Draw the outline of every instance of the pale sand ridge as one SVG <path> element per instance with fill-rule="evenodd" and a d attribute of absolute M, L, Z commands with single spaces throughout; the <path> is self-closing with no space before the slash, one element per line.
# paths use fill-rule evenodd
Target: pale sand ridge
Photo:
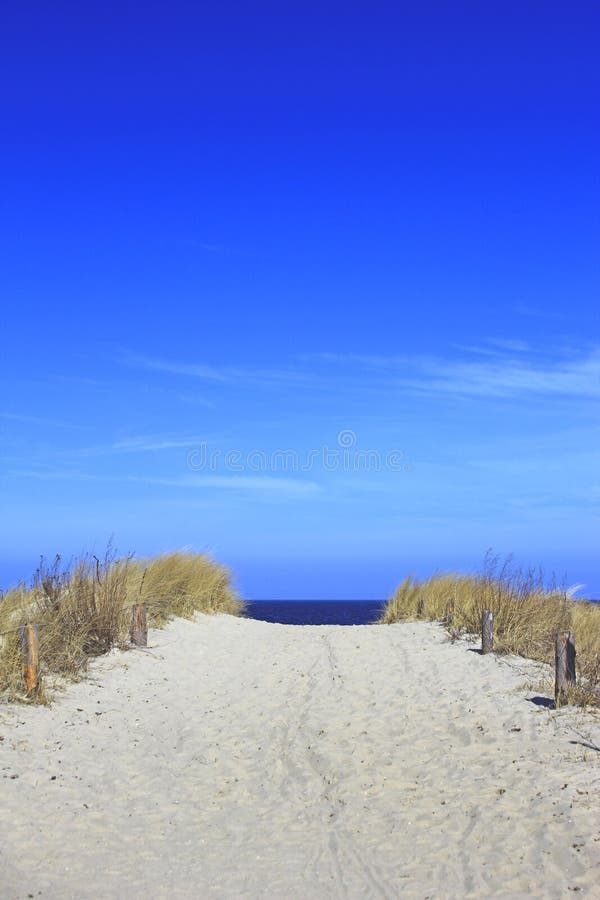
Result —
<path fill-rule="evenodd" d="M 151 650 L 111 654 L 93 664 L 88 680 L 68 687 L 50 708 L 0 706 L 1 839 L 0 896 L 64 898 L 353 898 L 564 897 L 579 889 L 577 896 L 600 897 L 600 753 L 583 745 L 599 743 L 600 729 L 596 718 L 570 709 L 557 712 L 528 701 L 537 694 L 523 685 L 538 678 L 539 666 L 477 655 L 463 642 L 451 644 L 440 627 L 429 623 L 385 626 L 283 626 L 230 617 L 198 615 L 196 622 L 177 620 L 150 635 Z"/>

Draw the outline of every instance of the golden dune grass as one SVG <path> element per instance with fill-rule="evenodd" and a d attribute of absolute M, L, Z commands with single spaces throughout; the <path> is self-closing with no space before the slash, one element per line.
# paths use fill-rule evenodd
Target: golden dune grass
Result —
<path fill-rule="evenodd" d="M 579 685 L 572 695 L 575 702 L 600 705 L 600 606 L 583 601 L 569 600 L 564 591 L 556 587 L 545 588 L 541 575 L 515 568 L 510 559 L 501 564 L 497 558 L 487 557 L 482 575 L 438 574 L 421 582 L 408 577 L 400 584 L 384 608 L 381 620 L 385 624 L 412 619 L 443 620 L 448 600 L 454 601 L 454 611 L 450 631 L 455 635 L 481 633 L 482 610 L 487 609 L 494 611 L 494 651 L 502 653 L 513 653 L 553 665 L 556 634 L 560 631 L 570 631 L 575 634 Z"/>
<path fill-rule="evenodd" d="M 192 617 L 194 612 L 239 614 L 244 607 L 232 587 L 229 571 L 205 554 L 174 552 L 139 562 L 129 557 L 117 559 L 109 549 L 102 560 L 86 555 L 63 570 L 59 556 L 51 567 L 42 562 L 30 586 L 21 585 L 8 591 L 0 600 L 0 693 L 11 699 L 22 698 L 23 690 L 19 625 L 36 622 L 40 627 L 40 669 L 43 676 L 77 677 L 84 671 L 90 658 L 108 652 L 112 647 L 126 644 L 131 620 L 131 610 L 134 603 L 147 603 L 150 626 L 161 627 L 173 616 Z M 43 702 L 47 696 L 42 690 L 37 699 Z"/>

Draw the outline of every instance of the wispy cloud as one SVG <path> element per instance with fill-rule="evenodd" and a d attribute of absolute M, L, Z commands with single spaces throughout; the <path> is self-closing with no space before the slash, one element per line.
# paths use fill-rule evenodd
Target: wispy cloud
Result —
<path fill-rule="evenodd" d="M 139 435 L 123 439 L 115 442 L 103 448 L 106 452 L 125 453 L 152 452 L 173 449 L 189 449 L 205 438 L 194 435 L 173 436 L 165 435 Z"/>
<path fill-rule="evenodd" d="M 225 252 L 226 248 L 222 245 L 215 244 L 199 240 L 192 238 L 190 238 L 188 242 L 191 245 L 197 248 L 210 253 L 221 253 Z"/>
<path fill-rule="evenodd" d="M 201 379 L 205 381 L 223 383 L 231 380 L 226 373 L 212 366 L 204 364 L 172 361 L 128 353 L 124 353 L 122 357 L 123 362 L 131 367 L 177 375 L 183 375 Z"/>
<path fill-rule="evenodd" d="M 500 360 L 480 361 L 463 360 L 457 361 L 431 360 L 423 365 L 418 378 L 401 377 L 397 383 L 420 390 L 437 393 L 505 397 L 520 395 L 547 395 L 558 397 L 600 398 L 600 353 L 596 351 L 590 355 L 577 359 L 573 358 L 552 362 L 543 362 L 532 360 L 516 360 L 512 357 Z"/>
<path fill-rule="evenodd" d="M 135 435 L 115 440 L 109 443 L 80 447 L 72 447 L 55 451 L 54 456 L 65 459 L 74 458 L 83 459 L 88 458 L 114 455 L 158 452 L 175 449 L 189 449 L 208 439 L 207 435 L 189 434 L 178 435 L 170 433 L 165 434 Z"/>
<path fill-rule="evenodd" d="M 490 338 L 489 343 L 503 351 L 508 351 L 518 353 L 525 353 L 531 351 L 531 345 L 527 342 L 518 339 Z"/>
<path fill-rule="evenodd" d="M 425 394 L 503 397 L 546 395 L 557 397 L 600 398 L 600 347 L 568 352 L 563 348 L 553 354 L 536 352 L 524 341 L 517 339 L 491 338 L 480 346 L 453 347 L 453 353 L 445 356 L 408 355 L 390 356 L 324 353 L 300 357 L 297 367 L 278 368 L 222 366 L 216 367 L 202 363 L 187 363 L 129 354 L 123 358 L 128 365 L 143 369 L 200 379 L 215 384 L 242 387 L 289 388 L 297 386 L 318 388 L 335 383 L 339 386 L 352 382 L 365 388 L 402 389 Z"/>
<path fill-rule="evenodd" d="M 256 256 L 256 252 L 248 248 L 233 244 L 230 242 L 225 243 L 209 239 L 202 235 L 186 234 L 171 234 L 164 237 L 170 243 L 183 247 L 193 248 L 205 253 L 230 257 L 252 258 Z"/>
<path fill-rule="evenodd" d="M 288 387 L 294 385 L 305 385 L 316 381 L 312 372 L 296 368 L 268 368 L 257 366 L 242 367 L 229 365 L 218 367 L 203 363 L 167 360 L 128 352 L 122 354 L 122 362 L 133 368 L 189 377 L 218 385 L 277 387 Z"/>
<path fill-rule="evenodd" d="M 490 355 L 488 348 L 483 347 L 483 360 L 481 348 L 463 348 L 463 358 L 453 358 L 417 356 L 389 357 L 325 354 L 321 360 L 354 367 L 359 366 L 372 377 L 397 387 L 423 393 L 445 395 L 449 394 L 493 397 L 536 396 L 572 397 L 600 399 L 600 348 L 558 355 L 552 359 L 526 351 L 528 347 L 519 341 L 496 341 L 497 351 Z"/>
<path fill-rule="evenodd" d="M 293 497 L 300 496 L 314 495 L 321 492 L 321 488 L 316 482 L 297 479 L 281 478 L 266 476 L 241 476 L 207 475 L 195 476 L 191 475 L 176 479 L 132 476 L 128 480 L 142 483 L 173 487 L 200 489 L 198 488 L 237 490 L 282 495 Z"/>
<path fill-rule="evenodd" d="M 536 306 L 521 303 L 514 306 L 514 311 L 523 316 L 552 320 L 560 320 L 566 318 L 565 314 L 559 312 L 555 310 L 551 310 Z"/>
<path fill-rule="evenodd" d="M 48 417 L 41 417 L 18 413 L 4 412 L 0 412 L 0 419 L 12 422 L 35 425 L 41 427 L 54 427 L 72 429 L 80 428 L 78 425 L 60 420 L 53 419 Z"/>
<path fill-rule="evenodd" d="M 494 338 L 489 338 L 485 343 L 477 344 L 471 344 L 457 343 L 452 345 L 452 349 L 464 354 L 487 357 L 505 357 L 509 353 L 513 355 L 519 355 L 527 353 L 533 353 L 531 346 L 524 341 Z"/>
<path fill-rule="evenodd" d="M 316 482 L 307 480 L 262 476 L 187 475 L 176 478 L 132 475 L 114 476 L 63 470 L 12 470 L 6 474 L 10 477 L 29 478 L 43 480 L 78 481 L 127 484 L 134 484 L 190 490 L 204 489 L 249 492 L 258 494 L 293 498 L 298 497 L 313 496 L 320 493 L 322 489 Z"/>

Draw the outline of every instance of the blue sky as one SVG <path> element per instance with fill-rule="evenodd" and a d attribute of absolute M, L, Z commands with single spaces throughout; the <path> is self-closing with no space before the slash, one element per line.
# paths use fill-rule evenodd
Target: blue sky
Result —
<path fill-rule="evenodd" d="M 185 546 L 209 551 L 231 566 L 245 597 L 384 597 L 405 574 L 479 567 L 488 547 L 600 595 L 598 559 L 600 347 L 598 323 L 600 210 L 597 46 L 600 12 L 596 3 L 248 4 L 98 4 L 16 4 L 4 11 L 0 55 L 3 79 L 1 233 L 2 355 L 0 585 L 31 574 L 39 556 L 101 549 L 112 534 L 117 549 L 141 555 Z"/>

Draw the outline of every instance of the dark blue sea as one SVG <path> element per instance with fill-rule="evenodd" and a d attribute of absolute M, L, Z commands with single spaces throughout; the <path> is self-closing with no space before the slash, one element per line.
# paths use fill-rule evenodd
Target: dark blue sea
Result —
<path fill-rule="evenodd" d="M 246 617 L 264 621 L 297 625 L 350 625 L 371 624 L 379 618 L 385 601 L 344 601 L 340 600 L 330 601 L 304 601 L 300 600 L 286 601 L 275 601 L 258 600 L 247 602 Z"/>

